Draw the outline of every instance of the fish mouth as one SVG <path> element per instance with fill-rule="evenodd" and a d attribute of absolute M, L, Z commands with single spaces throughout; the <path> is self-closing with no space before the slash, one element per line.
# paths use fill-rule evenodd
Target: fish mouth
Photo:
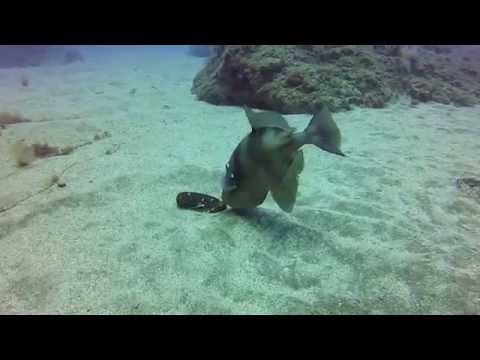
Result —
<path fill-rule="evenodd" d="M 221 182 L 223 192 L 230 192 L 236 189 L 237 187 L 236 183 L 235 183 L 230 179 L 226 176 L 225 175 L 222 179 L 222 184 Z"/>

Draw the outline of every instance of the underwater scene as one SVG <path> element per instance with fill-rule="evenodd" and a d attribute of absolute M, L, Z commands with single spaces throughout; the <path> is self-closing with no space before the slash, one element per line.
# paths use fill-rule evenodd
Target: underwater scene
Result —
<path fill-rule="evenodd" d="M 246 45 L 104 46 L 0 45 L 0 314 L 251 314 L 258 315 L 431 314 L 480 314 L 480 45 Z"/>

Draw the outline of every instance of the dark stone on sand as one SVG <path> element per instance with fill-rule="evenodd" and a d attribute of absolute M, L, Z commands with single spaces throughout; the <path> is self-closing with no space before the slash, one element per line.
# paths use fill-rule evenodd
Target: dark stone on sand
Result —
<path fill-rule="evenodd" d="M 67 50 L 64 56 L 63 62 L 64 64 L 68 64 L 73 63 L 79 61 L 84 61 L 84 57 L 83 56 L 78 49 L 69 49 L 71 50 Z"/>
<path fill-rule="evenodd" d="M 462 55 L 456 54 L 459 48 L 454 46 L 364 45 L 286 45 L 281 46 L 261 45 L 218 45 L 205 66 L 194 79 L 192 90 L 198 99 L 217 105 L 247 106 L 284 113 L 314 113 L 323 103 L 333 111 L 348 110 L 353 106 L 377 108 L 385 107 L 389 101 L 400 95 L 409 95 L 414 103 L 433 101 L 460 106 L 468 106 L 480 103 L 480 53 L 468 53 L 472 59 L 467 69 Z"/>
<path fill-rule="evenodd" d="M 475 198 L 480 201 L 480 180 L 475 178 L 459 178 L 456 180 L 456 184 L 458 188 L 469 196 L 471 196 Z"/>
<path fill-rule="evenodd" d="M 31 122 L 31 120 L 23 117 L 17 114 L 13 113 L 4 112 L 0 112 L 0 128 L 5 129 L 6 125 L 10 125 L 20 123 Z"/>
<path fill-rule="evenodd" d="M 48 65 L 64 65 L 79 61 L 85 60 L 79 50 L 63 46 L 49 45 L 0 45 L 0 68 L 24 67 Z"/>
<path fill-rule="evenodd" d="M 217 198 L 205 194 L 193 192 L 182 192 L 177 195 L 176 199 L 177 207 L 183 209 L 187 209 L 196 211 L 203 212 L 213 213 L 222 211 L 226 209 L 226 205 L 225 205 Z"/>

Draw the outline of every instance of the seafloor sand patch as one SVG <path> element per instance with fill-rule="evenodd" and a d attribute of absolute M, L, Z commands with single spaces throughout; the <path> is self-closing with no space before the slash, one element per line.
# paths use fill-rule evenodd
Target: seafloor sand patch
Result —
<path fill-rule="evenodd" d="M 292 214 L 283 213 L 269 197 L 262 208 L 239 215 L 229 211 L 216 214 L 200 214 L 176 209 L 175 194 L 189 190 L 218 195 L 223 168 L 233 148 L 249 129 L 241 108 L 217 107 L 195 101 L 190 92 L 192 78 L 201 65 L 199 58 L 140 58 L 123 62 L 74 64 L 65 68 L 30 69 L 31 89 L 11 90 L 14 79 L 7 73 L 0 73 L 0 98 L 5 111 L 21 110 L 24 116 L 39 120 L 46 116 L 50 121 L 13 125 L 0 135 L 0 193 L 7 197 L 21 196 L 42 186 L 49 176 L 76 162 L 65 174 L 66 188 L 54 187 L 0 215 L 0 313 L 257 313 L 261 314 L 432 313 L 480 313 L 480 204 L 455 189 L 455 176 L 480 176 L 478 166 L 479 107 L 464 108 L 427 104 L 411 108 L 401 101 L 383 110 L 360 109 L 334 115 L 344 135 L 345 160 L 309 147 L 304 148 L 306 166 L 301 178 L 297 205 Z M 90 139 L 98 130 L 111 132 L 111 137 L 81 148 L 67 156 L 41 160 L 24 169 L 17 169 L 6 154 L 5 141 L 16 136 L 35 137 L 64 145 Z M 301 129 L 308 123 L 308 116 L 288 116 L 291 123 Z"/>

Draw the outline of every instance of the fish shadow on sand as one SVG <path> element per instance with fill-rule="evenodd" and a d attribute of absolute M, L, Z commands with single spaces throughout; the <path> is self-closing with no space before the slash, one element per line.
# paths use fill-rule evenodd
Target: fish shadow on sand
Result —
<path fill-rule="evenodd" d="M 286 251 L 291 250 L 310 250 L 321 246 L 326 240 L 322 232 L 306 224 L 299 223 L 289 215 L 262 208 L 256 208 L 252 209 L 229 209 L 221 214 L 231 219 L 241 219 L 251 230 L 248 236 L 254 236 L 264 243 L 267 247 L 273 249 Z M 265 244 L 265 240 L 270 243 Z"/>
<path fill-rule="evenodd" d="M 229 209 L 220 215 L 236 221 L 242 221 L 250 229 L 245 236 L 250 238 L 271 255 L 282 258 L 295 258 L 303 254 L 314 255 L 317 259 L 313 262 L 321 265 L 328 256 L 347 266 L 360 270 L 363 265 L 362 256 L 350 248 L 339 245 L 335 232 L 336 225 L 327 226 L 331 221 L 331 217 L 323 219 L 321 214 L 311 213 L 308 221 L 302 220 L 306 214 L 305 209 L 297 208 L 298 216 L 263 208 L 258 208 L 247 210 L 235 210 Z"/>

